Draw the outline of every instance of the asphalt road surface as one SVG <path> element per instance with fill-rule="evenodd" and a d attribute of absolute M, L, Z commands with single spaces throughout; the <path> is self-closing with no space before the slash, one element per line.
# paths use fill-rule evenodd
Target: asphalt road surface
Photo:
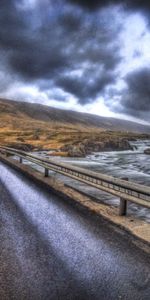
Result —
<path fill-rule="evenodd" d="M 61 300 L 83 299 L 102 300 L 115 300 L 119 299 L 140 300 L 150 300 L 150 257 L 131 243 L 124 235 L 117 233 L 105 222 L 70 204 L 49 192 L 44 190 L 12 169 L 0 163 L 0 299 L 4 300 L 8 299 L 13 300 L 44 300 L 48 299 Z"/>

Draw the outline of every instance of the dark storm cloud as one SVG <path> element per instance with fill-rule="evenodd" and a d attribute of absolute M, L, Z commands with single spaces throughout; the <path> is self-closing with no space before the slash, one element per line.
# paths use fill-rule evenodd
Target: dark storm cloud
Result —
<path fill-rule="evenodd" d="M 37 78 L 41 76 L 47 76 L 47 73 L 53 72 L 53 70 L 61 68 L 67 65 L 65 58 L 58 46 L 58 43 L 54 42 L 57 38 L 56 33 L 49 25 L 46 29 L 41 15 L 41 21 L 42 23 L 38 25 L 38 18 L 40 18 L 40 15 L 38 15 L 38 9 L 34 17 L 34 12 L 21 10 L 17 7 L 18 1 L 6 1 L 3 5 L 2 10 L 0 10 L 0 43 L 1 49 L 5 49 L 11 68 L 18 73 L 24 77 L 28 78 Z M 35 24 L 32 23 L 32 18 L 35 19 Z"/>
<path fill-rule="evenodd" d="M 92 11 L 97 9 L 100 8 L 105 7 L 112 4 L 114 5 L 120 4 L 124 6 L 126 8 L 135 9 L 146 10 L 144 11 L 150 10 L 150 1 L 148 0 L 112 0 L 67 0 L 67 1 L 76 5 L 78 5 L 82 7 Z"/>
<path fill-rule="evenodd" d="M 66 1 L 57 0 L 54 5 L 49 1 L 37 1 L 36 6 L 32 9 L 27 9 L 22 6 L 23 1 L 13 1 L 2 1 L 2 8 L 0 11 L 0 53 L 6 63 L 6 73 L 13 73 L 21 81 L 37 84 L 43 91 L 45 86 L 45 91 L 48 95 L 49 88 L 60 88 L 76 97 L 79 102 L 83 104 L 92 100 L 103 91 L 107 85 L 114 82 L 115 68 L 120 60 L 116 41 L 114 41 L 114 36 L 117 37 L 119 30 L 115 22 L 113 28 L 109 22 L 103 14 L 93 13 L 93 16 L 70 5 L 66 5 Z M 82 76 L 77 75 L 78 70 L 82 71 Z M 59 6 L 55 7 L 56 4 L 61 4 L 61 10 Z"/>
<path fill-rule="evenodd" d="M 118 95 L 120 99 L 120 106 L 118 103 L 118 107 L 117 110 L 120 112 L 126 113 L 133 116 L 141 118 L 145 117 L 149 122 L 150 120 L 150 68 L 143 68 L 134 71 L 128 74 L 125 79 L 127 86 L 127 88 L 122 91 L 118 93 Z M 112 98 L 117 95 L 117 91 L 112 91 Z"/>
<path fill-rule="evenodd" d="M 74 77 L 68 76 L 58 79 L 58 85 L 64 89 L 65 91 L 69 92 L 74 95 L 79 99 L 83 99 L 80 101 L 82 104 L 86 104 L 89 100 L 89 102 L 94 100 L 98 95 L 103 93 L 105 88 L 108 84 L 113 83 L 115 80 L 114 74 L 110 72 L 100 73 L 102 72 L 95 74 L 93 74 L 93 79 L 89 74 L 89 77 L 84 75 L 80 77 L 78 76 Z"/>
<path fill-rule="evenodd" d="M 108 1 L 94 0 L 93 1 L 87 0 L 67 0 L 67 1 L 76 5 L 78 5 L 89 10 L 93 10 L 97 9 L 101 7 L 107 6 L 110 2 L 111 1 L 106 0 Z"/>
<path fill-rule="evenodd" d="M 150 110 L 150 69 L 146 68 L 141 68 L 143 69 L 140 69 L 128 74 L 126 77 L 126 81 L 128 86 L 128 95 L 125 97 L 124 106 L 129 108 L 130 109 L 137 111 L 137 112 Z"/>

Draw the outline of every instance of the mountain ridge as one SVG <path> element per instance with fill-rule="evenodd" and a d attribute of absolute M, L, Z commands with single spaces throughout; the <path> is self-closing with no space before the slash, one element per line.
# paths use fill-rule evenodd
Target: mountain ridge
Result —
<path fill-rule="evenodd" d="M 34 103 L 25 102 L 21 102 L 13 100 L 5 99 L 0 98 L 0 113 L 4 112 L 13 115 L 18 115 L 18 113 L 34 120 L 48 122 L 54 122 L 72 124 L 79 124 L 82 126 L 91 127 L 95 127 L 107 130 L 128 131 L 136 132 L 141 133 L 150 133 L 150 125 L 145 125 L 131 121 L 119 119 L 118 118 L 106 117 L 80 112 L 75 111 L 56 108 L 40 104 Z"/>

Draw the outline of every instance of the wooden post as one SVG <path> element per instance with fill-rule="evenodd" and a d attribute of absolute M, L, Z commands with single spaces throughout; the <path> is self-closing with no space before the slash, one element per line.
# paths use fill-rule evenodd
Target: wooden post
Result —
<path fill-rule="evenodd" d="M 120 198 L 119 214 L 121 216 L 125 216 L 127 212 L 127 200 L 126 200 L 122 198 Z M 127 181 L 128 181 L 128 178 L 120 178 Z"/>
<path fill-rule="evenodd" d="M 45 177 L 48 177 L 48 173 L 49 171 L 46 167 L 45 169 Z"/>

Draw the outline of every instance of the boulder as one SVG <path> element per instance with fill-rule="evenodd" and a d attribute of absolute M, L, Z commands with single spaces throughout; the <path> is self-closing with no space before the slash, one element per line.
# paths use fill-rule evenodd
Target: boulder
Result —
<path fill-rule="evenodd" d="M 150 148 L 148 148 L 144 150 L 144 153 L 148 155 L 150 155 Z"/>
<path fill-rule="evenodd" d="M 68 156 L 71 157 L 85 157 L 86 155 L 85 149 L 84 146 L 79 144 L 80 145 L 73 145 L 72 147 L 72 144 L 68 150 Z"/>

